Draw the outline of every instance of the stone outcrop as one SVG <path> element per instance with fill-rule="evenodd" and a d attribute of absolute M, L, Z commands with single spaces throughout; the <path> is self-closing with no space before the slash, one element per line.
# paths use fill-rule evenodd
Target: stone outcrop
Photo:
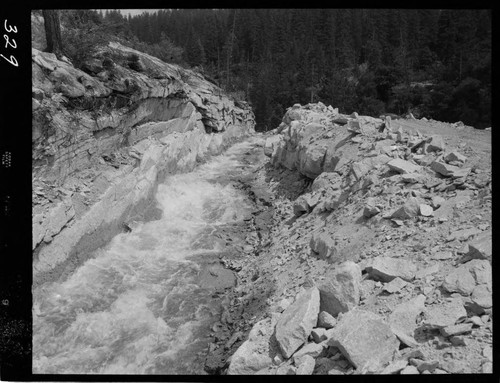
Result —
<path fill-rule="evenodd" d="M 33 98 L 33 125 L 32 129 L 34 201 L 33 220 L 34 284 L 53 279 L 85 259 L 90 252 L 103 245 L 124 228 L 123 224 L 129 221 L 143 219 L 154 210 L 153 199 L 157 186 L 167 175 L 191 170 L 208 156 L 217 154 L 234 141 L 254 132 L 253 113 L 246 103 L 233 100 L 199 74 L 115 43 L 111 43 L 80 71 L 68 62 L 59 60 L 52 54 L 32 48 Z M 138 55 L 142 66 L 140 72 L 130 68 L 128 62 L 129 55 Z M 106 57 L 115 64 L 106 69 L 101 65 Z"/>
<path fill-rule="evenodd" d="M 131 146 L 143 138 L 153 136 L 159 138 L 175 132 L 183 133 L 197 129 L 207 132 L 223 132 L 239 126 L 251 132 L 254 123 L 252 113 L 244 103 L 233 101 L 223 94 L 221 90 L 197 73 L 171 64 L 167 64 L 156 58 L 116 43 L 111 43 L 97 59 L 102 61 L 105 56 L 112 56 L 116 64 L 109 70 L 103 69 L 94 76 L 75 68 L 66 62 L 58 60 L 53 54 L 32 50 L 33 92 L 39 94 L 41 99 L 34 109 L 33 124 L 33 159 L 37 174 L 41 173 L 50 178 L 55 176 L 59 179 L 76 170 L 89 165 L 101 155 L 123 146 Z M 138 55 L 146 65 L 146 70 L 143 74 L 129 69 L 126 60 L 130 54 Z"/>
<path fill-rule="evenodd" d="M 272 163 L 276 165 L 280 164 L 291 170 L 297 169 L 301 174 L 313 179 L 323 172 L 331 172 L 340 169 L 345 163 L 349 155 L 355 155 L 348 139 L 354 134 L 349 129 L 347 125 L 339 125 L 334 122 L 336 118 L 340 116 L 336 110 L 319 103 L 317 110 L 309 110 L 295 107 L 290 109 L 282 119 L 286 126 L 281 132 L 280 140 L 276 142 L 271 157 Z M 347 122 L 352 119 L 346 117 Z"/>

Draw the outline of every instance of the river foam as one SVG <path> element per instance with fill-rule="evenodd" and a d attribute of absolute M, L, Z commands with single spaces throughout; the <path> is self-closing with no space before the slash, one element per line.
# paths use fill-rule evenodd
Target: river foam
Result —
<path fill-rule="evenodd" d="M 200 266 L 187 258 L 197 254 L 217 253 L 224 250 L 224 243 L 208 240 L 206 233 L 220 225 L 241 222 L 251 208 L 250 201 L 231 181 L 250 166 L 239 161 L 243 154 L 252 148 L 250 141 L 234 145 L 224 154 L 213 159 L 190 173 L 171 176 L 158 188 L 157 201 L 163 213 L 160 220 L 136 224 L 131 232 L 119 234 L 104 248 L 98 250 L 65 280 L 42 285 L 33 291 L 33 373 L 100 374 L 204 374 L 199 356 L 205 350 L 209 328 L 218 319 L 219 305 L 211 296 L 211 291 L 195 284 Z M 201 233 L 206 234 L 201 242 Z"/>

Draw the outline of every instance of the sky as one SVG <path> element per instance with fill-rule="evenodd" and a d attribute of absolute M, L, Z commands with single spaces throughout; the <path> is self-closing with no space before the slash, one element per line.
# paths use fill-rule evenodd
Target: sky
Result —
<path fill-rule="evenodd" d="M 120 12 L 126 16 L 129 14 L 132 16 L 135 16 L 140 14 L 144 12 L 154 12 L 160 10 L 158 9 L 119 9 Z"/>

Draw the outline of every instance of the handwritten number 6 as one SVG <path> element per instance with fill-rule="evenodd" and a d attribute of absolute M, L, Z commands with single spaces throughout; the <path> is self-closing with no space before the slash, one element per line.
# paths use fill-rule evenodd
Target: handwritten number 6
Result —
<path fill-rule="evenodd" d="M 6 60 L 8 62 L 16 67 L 18 67 L 18 63 L 15 57 L 11 55 L 10 58 L 10 60 L 6 58 L 3 54 L 0 54 L 0 56 Z"/>

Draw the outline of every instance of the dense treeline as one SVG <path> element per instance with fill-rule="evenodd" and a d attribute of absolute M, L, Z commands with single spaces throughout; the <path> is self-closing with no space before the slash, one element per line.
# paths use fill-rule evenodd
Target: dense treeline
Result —
<path fill-rule="evenodd" d="M 295 103 L 321 102 L 338 107 L 345 113 L 357 112 L 377 116 L 383 113 L 405 114 L 411 112 L 417 117 L 426 117 L 449 122 L 461 121 L 468 125 L 486 127 L 491 125 L 491 10 L 412 10 L 390 9 L 238 9 L 222 10 L 200 9 L 164 10 L 126 18 L 118 11 L 95 12 L 93 22 L 105 26 L 111 35 L 126 40 L 136 48 L 156 55 L 165 60 L 196 67 L 228 91 L 237 92 L 253 104 L 259 129 L 271 129 L 277 126 L 287 107 Z"/>

